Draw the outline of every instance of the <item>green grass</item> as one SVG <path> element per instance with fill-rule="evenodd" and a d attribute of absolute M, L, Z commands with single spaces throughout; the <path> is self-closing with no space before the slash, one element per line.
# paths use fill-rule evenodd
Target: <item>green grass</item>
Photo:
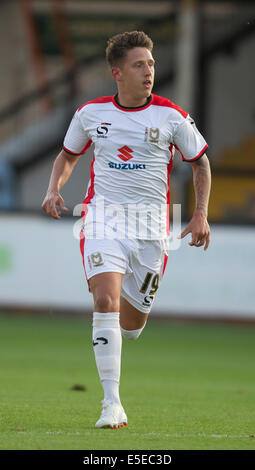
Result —
<path fill-rule="evenodd" d="M 47 317 L 20 317 L 12 315 L 0 315 L 0 449 L 89 449 L 93 450 L 106 449 L 255 449 L 255 409 L 254 405 L 255 387 L 255 328 L 247 327 L 166 323 L 160 324 L 150 320 L 138 342 L 123 340 L 122 374 L 120 387 L 122 402 L 128 415 L 129 425 L 118 430 L 95 429 L 94 425 L 101 412 L 102 392 L 97 373 L 91 342 L 91 322 L 85 319 Z M 76 384 L 85 386 L 87 391 L 75 391 L 70 388 Z"/>

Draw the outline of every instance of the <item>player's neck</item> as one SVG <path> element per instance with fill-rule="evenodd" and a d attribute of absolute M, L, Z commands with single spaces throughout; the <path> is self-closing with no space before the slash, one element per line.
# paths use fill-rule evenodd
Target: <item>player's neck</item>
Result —
<path fill-rule="evenodd" d="M 141 107 L 147 104 L 150 99 L 150 95 L 149 97 L 139 98 L 128 95 L 125 94 L 125 93 L 118 91 L 118 93 L 115 98 L 118 104 L 121 106 L 128 108 L 132 108 Z"/>

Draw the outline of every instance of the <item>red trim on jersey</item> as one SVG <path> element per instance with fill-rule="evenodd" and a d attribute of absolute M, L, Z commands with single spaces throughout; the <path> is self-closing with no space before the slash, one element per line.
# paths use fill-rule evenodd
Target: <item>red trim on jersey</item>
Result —
<path fill-rule="evenodd" d="M 63 145 L 63 149 L 68 153 L 75 156 L 80 155 L 80 153 L 75 153 L 71 151 L 68 149 Z"/>
<path fill-rule="evenodd" d="M 168 99 L 157 95 L 152 94 L 152 105 L 167 107 L 169 107 L 174 109 L 177 111 L 185 118 L 188 116 L 188 113 L 186 112 L 180 107 L 176 105 Z"/>
<path fill-rule="evenodd" d="M 83 230 L 81 230 L 80 233 L 80 249 L 82 257 L 82 259 L 84 270 L 85 275 L 87 282 L 88 280 L 85 267 L 84 251 L 85 241 L 85 236 Z"/>
<path fill-rule="evenodd" d="M 158 106 L 169 107 L 174 109 L 177 111 L 185 118 L 188 116 L 188 113 L 183 110 L 183 109 L 166 98 L 164 98 L 158 95 L 152 94 L 152 98 L 150 102 L 146 105 L 138 108 L 127 108 L 119 106 L 115 99 L 115 95 L 111 96 L 106 96 L 100 97 L 94 100 L 88 101 L 82 105 L 78 108 L 78 112 L 85 106 L 89 104 L 98 103 L 107 103 L 112 102 L 114 106 L 123 111 L 128 112 L 138 112 L 148 108 L 149 106 L 153 105 Z"/>
<path fill-rule="evenodd" d="M 78 112 L 85 106 L 89 104 L 98 103 L 107 103 L 112 101 L 112 96 L 102 96 L 104 97 L 100 97 L 94 100 L 88 101 L 86 102 L 78 108 Z"/>
<path fill-rule="evenodd" d="M 167 215 L 167 234 L 169 237 L 170 233 L 170 174 L 172 169 L 173 163 L 173 155 L 174 157 L 173 148 L 173 144 L 171 143 L 169 147 L 169 150 L 171 154 L 171 158 L 168 165 L 167 170 L 168 185 L 167 200 L 167 206 L 168 210 Z M 165 254 L 164 257 L 163 267 L 162 274 L 162 278 L 163 278 L 167 264 L 168 260 L 168 254 Z"/>
<path fill-rule="evenodd" d="M 95 193 L 94 188 L 94 183 L 95 175 L 94 170 L 95 154 L 91 163 L 90 172 L 90 186 L 89 186 L 87 195 L 83 201 L 82 205 L 83 204 L 89 204 L 94 196 Z M 85 213 L 84 215 L 86 215 Z M 83 213 L 82 214 L 83 216 Z"/>
<path fill-rule="evenodd" d="M 91 140 L 89 140 L 82 151 L 82 154 L 86 152 L 90 147 L 93 143 L 93 141 Z"/>
<path fill-rule="evenodd" d="M 83 154 L 89 149 L 93 142 L 91 141 L 93 140 L 89 140 L 86 144 L 82 151 L 79 153 L 75 153 L 71 151 L 64 146 L 63 147 L 63 148 L 66 152 L 71 154 L 72 155 L 77 156 Z"/>
<path fill-rule="evenodd" d="M 168 164 L 167 169 L 167 181 L 168 185 L 167 198 L 167 234 L 169 237 L 170 233 L 170 174 L 172 169 L 173 163 L 173 152 L 172 150 L 173 144 L 170 144 L 169 149 L 169 150 L 171 154 L 171 158 Z"/>
<path fill-rule="evenodd" d="M 163 268 L 162 273 L 162 278 L 163 278 L 167 264 L 168 260 L 168 256 L 166 253 L 164 256 Z"/>
<path fill-rule="evenodd" d="M 93 199 L 95 192 L 94 187 L 94 183 L 95 175 L 94 170 L 95 154 L 91 163 L 90 171 L 91 173 L 90 184 L 87 195 L 83 201 L 82 206 L 82 210 L 81 214 L 83 219 L 83 223 L 85 226 L 85 221 L 88 210 L 87 208 L 87 204 L 91 203 L 92 197 Z M 80 236 L 80 249 L 82 257 L 85 275 L 87 281 L 88 283 L 88 279 L 85 267 L 84 251 L 85 241 L 85 235 L 83 231 L 81 229 Z"/>
<path fill-rule="evenodd" d="M 149 103 L 143 106 L 135 108 L 135 107 L 133 108 L 123 107 L 118 104 L 115 99 L 115 96 L 112 96 L 112 102 L 114 105 L 116 107 L 121 110 L 125 112 L 135 112 L 144 111 L 142 110 L 146 109 L 152 104 L 153 98 L 149 101 Z"/>
<path fill-rule="evenodd" d="M 194 158 L 189 160 L 190 159 L 185 159 L 183 155 L 177 147 L 176 147 L 179 152 L 181 153 L 182 157 L 183 160 L 187 162 L 192 162 L 200 158 L 208 147 L 208 144 L 206 144 L 199 154 L 195 157 Z"/>

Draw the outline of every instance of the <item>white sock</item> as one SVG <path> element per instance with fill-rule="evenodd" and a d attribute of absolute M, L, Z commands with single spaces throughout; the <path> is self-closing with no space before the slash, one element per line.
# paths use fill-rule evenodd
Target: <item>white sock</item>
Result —
<path fill-rule="evenodd" d="M 142 328 L 134 330 L 129 330 L 123 329 L 121 326 L 120 328 L 122 336 L 128 339 L 135 340 L 140 336 L 145 326 L 145 324 Z"/>
<path fill-rule="evenodd" d="M 104 399 L 107 400 L 112 401 L 116 403 L 122 403 L 120 402 L 119 389 L 119 383 L 115 381 L 108 380 L 104 380 L 101 382 L 103 387 L 104 393 Z"/>
<path fill-rule="evenodd" d="M 121 352 L 122 340 L 119 322 L 119 312 L 109 312 L 105 313 L 97 312 L 93 312 L 93 345 L 96 362 L 99 375 L 104 391 L 104 399 L 113 401 L 120 402 L 119 393 L 120 370 L 121 358 Z"/>

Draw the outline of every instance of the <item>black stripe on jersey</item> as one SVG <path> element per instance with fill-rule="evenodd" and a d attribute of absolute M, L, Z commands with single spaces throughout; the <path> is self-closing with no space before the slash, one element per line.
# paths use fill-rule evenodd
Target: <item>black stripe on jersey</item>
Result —
<path fill-rule="evenodd" d="M 202 154 L 198 157 L 192 160 L 189 160 L 183 159 L 183 161 L 189 163 L 193 163 L 199 160 L 206 152 L 208 148 L 209 147 L 207 147 Z"/>
<path fill-rule="evenodd" d="M 74 153 L 70 151 L 64 147 L 63 146 L 63 150 L 67 153 L 71 155 L 76 156 L 80 155 L 80 153 Z"/>
<path fill-rule="evenodd" d="M 114 97 L 114 99 L 117 105 L 122 108 L 125 109 L 140 109 L 146 106 L 150 103 L 152 99 L 152 95 L 150 95 L 147 99 L 146 103 L 144 105 L 135 107 L 125 106 L 121 105 L 118 100 L 118 95 L 117 93 Z"/>

